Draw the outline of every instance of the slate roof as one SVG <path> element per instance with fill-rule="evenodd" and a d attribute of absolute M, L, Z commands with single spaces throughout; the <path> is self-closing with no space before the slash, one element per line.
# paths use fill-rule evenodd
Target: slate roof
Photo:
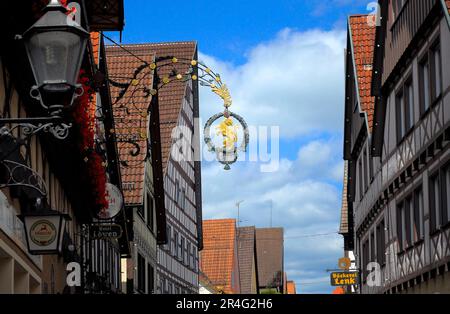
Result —
<path fill-rule="evenodd" d="M 284 265 L 284 251 L 283 228 L 257 228 L 256 231 L 257 255 L 257 262 L 259 286 L 264 288 L 281 286 L 283 282 Z"/>
<path fill-rule="evenodd" d="M 147 149 L 148 117 L 141 116 L 150 104 L 151 98 L 148 92 L 153 83 L 153 75 L 148 73 L 151 69 L 147 68 L 138 76 L 144 78 L 138 85 L 133 87 L 126 97 L 120 101 L 130 107 L 130 102 L 134 101 L 134 107 L 139 109 L 131 112 L 115 109 L 115 118 L 119 123 L 116 127 L 121 136 L 132 135 L 134 139 L 139 138 L 138 142 L 141 147 L 141 155 L 133 159 L 128 153 L 133 147 L 129 144 L 120 143 L 119 150 L 121 159 L 133 167 L 123 167 L 122 179 L 125 198 L 127 204 L 142 204 L 143 187 L 145 170 L 144 163 L 136 164 L 140 160 L 144 160 Z M 193 59 L 196 54 L 197 46 L 196 42 L 174 42 L 170 43 L 158 43 L 123 45 L 122 48 L 115 46 L 110 46 L 106 48 L 108 60 L 109 76 L 119 82 L 127 82 L 137 68 L 144 63 L 137 58 L 139 58 L 150 64 L 158 57 L 167 56 L 173 56 L 179 59 Z M 173 130 L 177 125 L 185 94 L 187 82 L 174 81 L 158 91 L 159 102 L 161 142 L 162 154 L 162 165 L 164 173 L 166 172 L 172 141 L 171 135 Z M 189 69 L 188 65 L 177 63 L 175 67 L 180 73 L 184 73 Z M 158 75 L 162 77 L 171 71 L 172 67 L 166 67 L 159 70 Z M 113 103 L 118 94 L 119 89 L 114 87 L 112 94 Z M 120 103 L 114 106 L 120 109 Z M 119 124 L 123 120 L 125 124 Z"/>
<path fill-rule="evenodd" d="M 221 287 L 225 293 L 235 293 L 232 289 L 232 277 L 234 265 L 236 245 L 236 223 L 235 219 L 220 219 L 218 220 L 207 220 L 203 221 L 203 233 L 204 247 L 200 254 L 200 269 L 216 287 Z"/>
<path fill-rule="evenodd" d="M 255 265 L 255 257 L 256 253 L 255 248 L 255 234 L 256 232 L 255 227 L 239 227 L 237 230 L 238 259 L 239 263 L 240 283 L 241 289 L 241 294 L 253 294 L 257 292 L 252 290 L 252 284 L 255 280 L 257 282 L 256 278 L 256 274 L 253 274 L 253 269 L 257 270 L 257 265 Z"/>
<path fill-rule="evenodd" d="M 370 25 L 367 21 L 368 15 L 353 15 L 349 17 L 349 29 L 351 33 L 352 49 L 353 60 L 356 71 L 361 110 L 367 113 L 369 131 L 372 132 L 374 111 L 375 99 L 371 94 L 372 74 L 376 27 Z"/>

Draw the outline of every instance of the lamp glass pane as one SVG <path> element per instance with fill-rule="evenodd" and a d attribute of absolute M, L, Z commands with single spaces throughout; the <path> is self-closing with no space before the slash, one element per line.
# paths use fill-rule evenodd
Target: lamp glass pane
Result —
<path fill-rule="evenodd" d="M 85 46 L 85 39 L 72 32 L 51 30 L 53 31 L 39 32 L 30 37 L 28 49 L 30 58 L 34 72 L 37 85 L 40 86 L 47 84 L 64 83 L 71 85 L 75 85 L 78 75 L 78 69 L 80 62 L 80 58 L 83 54 Z"/>

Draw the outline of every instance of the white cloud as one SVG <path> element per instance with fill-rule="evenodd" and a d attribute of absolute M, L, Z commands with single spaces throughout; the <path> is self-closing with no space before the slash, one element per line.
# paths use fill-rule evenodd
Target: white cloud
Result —
<path fill-rule="evenodd" d="M 343 83 L 345 31 L 327 31 L 313 30 L 305 32 L 297 32 L 291 29 L 284 29 L 271 41 L 259 44 L 248 52 L 248 60 L 245 64 L 238 66 L 222 62 L 210 56 L 200 54 L 200 58 L 209 66 L 220 73 L 225 83 L 229 86 L 234 101 L 231 109 L 246 118 L 251 125 L 276 125 L 281 127 L 281 137 L 293 137 L 320 131 L 334 132 L 342 129 L 344 86 Z M 203 119 L 207 119 L 211 115 L 222 110 L 220 101 L 206 89 L 202 89 L 201 98 Z"/>
<path fill-rule="evenodd" d="M 341 203 L 341 184 L 343 173 L 341 129 L 343 124 L 344 59 L 345 33 L 340 31 L 325 31 L 316 30 L 300 32 L 285 28 L 273 40 L 254 47 L 248 54 L 248 62 L 239 66 L 223 62 L 212 57 L 201 54 L 201 59 L 209 66 L 220 73 L 224 82 L 229 85 L 234 101 L 231 109 L 245 118 L 252 125 L 280 125 L 280 135 L 292 143 L 302 143 L 290 150 L 298 151 L 296 157 L 286 158 L 287 147 L 281 147 L 281 158 L 278 172 L 262 173 L 258 162 L 238 162 L 227 172 L 217 163 L 203 163 L 202 175 L 204 219 L 237 217 L 235 202 L 244 200 L 240 208 L 241 225 L 269 226 L 270 222 L 285 229 L 285 261 L 289 279 L 298 282 L 314 282 L 301 288 L 301 292 L 326 292 L 332 290 L 326 282 L 326 269 L 336 267 L 337 260 L 343 253 L 343 240 L 338 234 L 315 237 L 303 237 L 307 235 L 336 232 L 339 226 L 339 214 Z M 204 121 L 210 116 L 223 110 L 220 100 L 204 87 L 201 91 L 201 115 Z M 272 220 L 270 216 L 270 200 L 273 200 Z"/>

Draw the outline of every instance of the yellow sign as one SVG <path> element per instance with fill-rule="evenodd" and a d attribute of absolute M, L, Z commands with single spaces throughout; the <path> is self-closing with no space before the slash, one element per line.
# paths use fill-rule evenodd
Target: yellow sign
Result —
<path fill-rule="evenodd" d="M 334 286 L 349 286 L 358 284 L 358 278 L 359 273 L 357 272 L 334 272 L 330 274 L 331 285 Z"/>

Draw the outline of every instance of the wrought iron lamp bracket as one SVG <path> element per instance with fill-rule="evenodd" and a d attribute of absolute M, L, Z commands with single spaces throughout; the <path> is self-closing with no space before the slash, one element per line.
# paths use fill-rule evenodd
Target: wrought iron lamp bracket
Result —
<path fill-rule="evenodd" d="M 142 80 L 150 75 L 153 75 L 153 85 L 151 89 L 146 88 L 145 90 L 149 96 L 156 96 L 163 87 L 175 81 L 186 82 L 190 80 L 194 81 L 198 81 L 201 86 L 210 87 L 211 91 L 221 98 L 223 102 L 224 111 L 215 115 L 209 119 L 204 128 L 205 132 L 204 140 L 210 151 L 216 152 L 218 161 L 224 165 L 225 170 L 229 170 L 231 165 L 237 161 L 238 157 L 238 151 L 246 152 L 249 141 L 249 133 L 248 126 L 244 119 L 235 113 L 229 111 L 229 108 L 232 104 L 232 99 L 227 85 L 223 83 L 220 75 L 212 70 L 203 63 L 196 60 L 182 58 L 178 58 L 173 56 L 164 56 L 162 57 L 157 57 L 153 63 L 149 63 L 143 60 L 141 65 L 134 72 L 133 77 L 126 78 L 130 81 L 122 83 L 115 81 L 109 78 L 109 82 L 113 85 L 122 89 L 114 105 L 122 98 L 131 86 L 138 86 Z M 213 123 L 222 117 L 225 119 L 218 128 L 224 139 L 224 143 L 221 149 L 215 147 L 211 138 L 211 128 Z M 237 127 L 233 125 L 233 118 L 238 121 L 243 130 L 243 138 L 240 145 L 237 147 L 237 140 L 238 136 L 236 131 Z M 180 73 L 176 66 L 178 64 L 187 65 L 189 69 L 184 73 Z M 137 143 L 127 139 L 126 143 L 139 147 Z M 159 74 L 162 69 L 168 74 L 161 76 Z M 129 108 L 121 103 L 120 107 L 129 110 Z M 151 69 L 147 73 L 141 74 L 145 69 Z M 149 107 L 146 113 L 150 113 L 151 107 Z"/>

